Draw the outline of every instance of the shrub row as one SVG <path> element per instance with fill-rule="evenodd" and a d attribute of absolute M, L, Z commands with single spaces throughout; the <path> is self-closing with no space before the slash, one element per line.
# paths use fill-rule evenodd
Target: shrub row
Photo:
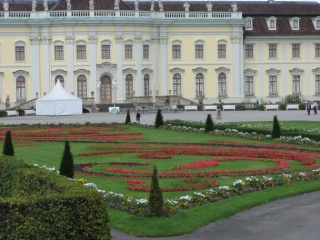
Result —
<path fill-rule="evenodd" d="M 0 161 L 0 239 L 107 239 L 111 239 L 109 223 L 106 204 L 101 196 L 94 188 L 86 187 L 78 181 L 72 181 L 54 172 L 27 165 L 11 157 L 3 156 Z"/>

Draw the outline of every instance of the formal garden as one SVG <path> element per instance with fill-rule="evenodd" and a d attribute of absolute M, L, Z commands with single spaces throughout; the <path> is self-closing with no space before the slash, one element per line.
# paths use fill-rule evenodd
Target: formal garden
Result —
<path fill-rule="evenodd" d="M 65 225 L 65 221 L 73 222 L 67 217 L 63 218 L 59 215 L 77 216 L 84 219 L 83 223 L 87 232 L 78 229 L 68 233 L 67 239 L 72 239 L 79 234 L 91 234 L 95 232 L 106 239 L 110 239 L 110 227 L 140 237 L 161 237 L 187 234 L 208 223 L 222 219 L 249 208 L 274 200 L 308 192 L 319 190 L 320 171 L 319 132 L 316 122 L 296 121 L 279 123 L 276 116 L 268 122 L 262 122 L 219 124 L 213 123 L 209 114 L 208 118 L 200 122 L 188 122 L 179 120 L 162 122 L 161 117 L 156 119 L 154 125 L 132 124 L 129 118 L 124 119 L 125 124 L 92 124 L 88 121 L 85 125 L 73 124 L 39 124 L 12 126 L 1 126 L 0 131 L 0 138 L 5 140 L 9 130 L 14 151 L 13 155 L 4 152 L 1 161 L 0 179 L 4 180 L 5 170 L 12 173 L 11 178 L 19 171 L 19 179 L 11 186 L 0 185 L 1 206 L 7 206 L 11 200 L 16 208 L 11 210 L 15 217 L 8 218 L 5 226 L 11 236 L 21 236 L 30 230 L 34 232 L 36 217 L 28 218 L 28 222 L 22 220 L 27 208 L 30 213 L 39 214 L 39 204 L 36 199 L 40 199 L 56 222 L 41 215 L 42 227 L 46 229 L 45 224 L 57 227 L 54 231 L 71 231 Z M 70 174 L 61 167 L 65 158 L 72 159 Z M 18 218 L 23 224 L 24 228 L 15 233 L 13 224 Z M 29 201 L 17 198 L 31 196 L 33 206 L 30 210 L 26 205 Z M 63 201 L 53 193 L 68 191 Z M 14 162 L 30 170 L 21 170 L 11 167 Z M 50 210 L 55 201 L 59 202 L 58 207 Z M 46 230 L 45 236 L 50 236 L 51 232 Z M 98 206 L 91 209 L 93 201 Z M 71 205 L 79 205 L 80 210 Z M 158 206 L 158 213 L 153 212 Z M 151 202 L 155 204 L 152 209 Z"/>

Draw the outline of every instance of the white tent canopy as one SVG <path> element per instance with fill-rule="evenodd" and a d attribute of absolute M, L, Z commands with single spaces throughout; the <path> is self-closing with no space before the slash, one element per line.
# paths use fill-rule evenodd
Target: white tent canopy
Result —
<path fill-rule="evenodd" d="M 55 86 L 51 92 L 45 96 L 41 98 L 36 100 L 36 115 L 65 115 L 82 114 L 82 99 L 79 98 L 74 96 L 66 91 L 61 84 L 59 80 L 58 80 Z"/>

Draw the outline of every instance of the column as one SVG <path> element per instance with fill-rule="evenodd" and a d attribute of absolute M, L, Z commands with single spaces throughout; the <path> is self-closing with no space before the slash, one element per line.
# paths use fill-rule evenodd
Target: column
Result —
<path fill-rule="evenodd" d="M 0 104 L 1 102 L 0 106 L 0 110 L 3 110 L 2 106 L 3 106 L 4 99 L 2 99 L 3 93 L 3 79 L 2 81 L 3 75 L 5 73 L 1 72 L 0 73 Z"/>
<path fill-rule="evenodd" d="M 41 91 L 40 72 L 40 44 L 39 46 L 40 41 L 40 37 L 37 35 L 32 35 L 31 37 L 30 35 L 31 53 L 31 63 L 32 81 L 31 88 L 32 95 L 30 98 L 32 99 L 36 97 L 36 93 L 38 93 L 38 97 L 40 98 L 45 90 L 43 89 L 42 93 Z M 26 98 L 29 99 L 29 97 Z"/>
<path fill-rule="evenodd" d="M 163 96 L 168 95 L 168 76 L 167 69 L 167 38 L 169 38 L 165 35 L 161 35 L 160 38 L 160 87 L 159 85 L 160 89 L 159 95 Z"/>
<path fill-rule="evenodd" d="M 135 44 L 136 52 L 136 70 L 137 72 L 135 82 L 136 82 L 135 86 L 135 92 L 136 92 L 135 96 L 143 96 L 143 88 L 142 69 L 142 39 L 141 35 L 137 35 L 135 39 L 136 45 Z"/>
<path fill-rule="evenodd" d="M 66 39 L 66 49 L 67 67 L 67 84 L 65 84 L 65 87 L 68 92 L 74 92 L 74 73 L 73 75 L 74 69 L 74 44 L 73 46 L 74 41 L 74 37 L 73 35 L 69 35 L 65 37 Z"/>
<path fill-rule="evenodd" d="M 47 93 L 49 93 L 51 90 L 51 74 L 50 69 L 51 69 L 50 65 L 51 55 L 51 48 L 50 50 L 51 42 L 51 36 L 43 36 L 42 39 L 42 48 L 43 50 L 42 55 L 43 73 L 43 91 Z"/>
<path fill-rule="evenodd" d="M 95 95 L 94 96 L 96 102 L 98 98 L 97 89 L 97 71 L 96 67 L 97 61 L 97 45 L 96 47 L 97 40 L 97 36 L 93 35 L 89 35 L 88 37 L 89 43 L 89 47 L 90 55 L 89 59 L 90 63 L 90 77 L 88 80 L 88 86 L 89 86 L 87 94 L 89 95 L 87 96 L 91 96 L 91 91 L 94 91 Z"/>
<path fill-rule="evenodd" d="M 241 101 L 244 95 L 244 90 L 243 69 L 243 54 L 242 47 L 243 49 L 242 36 L 238 33 L 234 33 L 231 35 L 231 39 L 232 63 L 231 61 L 232 67 L 232 91 L 231 95 L 234 100 L 236 100 Z"/>
<path fill-rule="evenodd" d="M 116 52 L 117 56 L 116 60 L 117 64 L 117 72 L 116 77 L 118 78 L 114 80 L 117 82 L 117 101 L 124 101 L 124 91 L 123 76 L 122 72 L 123 66 L 122 64 L 123 60 L 123 47 L 122 43 L 123 43 L 122 35 L 118 34 L 115 38 L 116 42 Z"/>
<path fill-rule="evenodd" d="M 156 93 L 155 92 L 158 88 L 159 87 L 158 84 L 159 65 L 158 62 L 158 39 L 159 39 L 157 35 L 154 35 L 151 40 L 152 48 L 152 60 L 153 78 L 153 82 L 152 86 L 150 86 L 152 92 L 152 96 L 155 97 Z M 155 101 L 155 99 L 152 100 Z"/>

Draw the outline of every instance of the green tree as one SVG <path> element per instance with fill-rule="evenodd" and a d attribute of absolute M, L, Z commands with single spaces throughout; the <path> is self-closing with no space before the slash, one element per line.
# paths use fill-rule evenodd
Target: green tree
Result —
<path fill-rule="evenodd" d="M 272 139 L 279 138 L 280 138 L 281 132 L 280 128 L 280 124 L 279 123 L 276 114 L 273 119 L 273 127 L 271 135 Z"/>
<path fill-rule="evenodd" d="M 60 175 L 63 175 L 68 177 L 69 178 L 73 178 L 74 176 L 74 169 L 73 156 L 70 150 L 70 146 L 69 141 L 65 141 L 65 146 L 64 150 L 63 155 L 60 166 Z"/>
<path fill-rule="evenodd" d="M 151 183 L 149 199 L 148 205 L 149 215 L 151 217 L 159 217 L 164 216 L 164 212 L 163 209 L 164 203 L 161 189 L 159 185 L 157 174 L 157 170 L 156 166 L 154 166 L 152 178 Z"/>
<path fill-rule="evenodd" d="M 130 123 L 131 121 L 130 115 L 130 111 L 128 108 L 126 117 L 125 122 L 126 125 Z"/>
<path fill-rule="evenodd" d="M 10 156 L 14 156 L 14 150 L 12 141 L 11 134 L 10 130 L 6 132 L 6 133 L 3 149 L 3 154 L 6 155 Z"/>
<path fill-rule="evenodd" d="M 161 113 L 161 111 L 159 108 L 158 110 L 155 121 L 155 127 L 158 128 L 163 125 L 163 117 Z"/>
<path fill-rule="evenodd" d="M 207 133 L 214 130 L 214 125 L 213 121 L 211 117 L 211 114 L 208 114 L 205 125 L 205 133 Z"/>

